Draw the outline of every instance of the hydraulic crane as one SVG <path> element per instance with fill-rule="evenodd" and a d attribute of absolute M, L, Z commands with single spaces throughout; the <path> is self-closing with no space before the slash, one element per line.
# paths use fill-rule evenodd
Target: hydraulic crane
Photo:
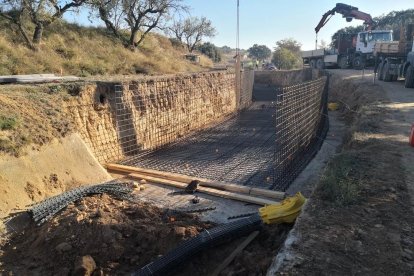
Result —
<path fill-rule="evenodd" d="M 364 20 L 364 24 L 367 25 L 367 30 L 369 31 L 373 28 L 374 22 L 370 14 L 365 13 L 358 10 L 358 8 L 345 4 L 341 3 L 337 3 L 335 7 L 324 14 L 321 19 L 317 26 L 315 27 L 316 37 L 316 47 L 314 48 L 317 48 L 317 37 L 318 33 L 322 27 L 326 25 L 326 24 L 331 18 L 331 17 L 337 13 L 341 14 L 345 18 L 347 22 L 351 22 L 353 19 Z"/>

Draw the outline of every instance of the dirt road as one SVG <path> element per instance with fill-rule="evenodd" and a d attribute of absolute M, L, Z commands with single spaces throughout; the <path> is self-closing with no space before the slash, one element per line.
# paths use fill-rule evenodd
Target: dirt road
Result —
<path fill-rule="evenodd" d="M 282 255 L 278 256 L 267 275 L 414 275 L 414 204 L 413 173 L 414 149 L 408 145 L 408 138 L 411 125 L 414 121 L 414 89 L 405 89 L 401 81 L 393 83 L 373 82 L 373 71 L 365 71 L 362 77 L 362 71 L 344 70 L 332 70 L 332 80 L 337 83 L 330 92 L 330 100 L 340 103 L 342 119 L 348 127 L 342 148 L 328 164 L 305 209 L 288 238 Z"/>
<path fill-rule="evenodd" d="M 384 107 L 392 112 L 392 118 L 386 122 L 388 127 L 392 127 L 392 137 L 389 138 L 402 143 L 403 145 L 400 149 L 403 156 L 403 164 L 405 168 L 408 187 L 410 191 L 410 195 L 412 204 L 414 207 L 414 149 L 406 146 L 410 132 L 411 126 L 414 122 L 414 89 L 404 88 L 404 80 L 400 80 L 396 82 L 385 82 L 375 79 L 375 83 L 383 88 L 391 103 L 384 104 Z M 374 75 L 372 70 L 366 70 L 363 75 L 361 70 L 331 70 L 331 73 L 343 76 L 349 79 L 374 82 Z"/>

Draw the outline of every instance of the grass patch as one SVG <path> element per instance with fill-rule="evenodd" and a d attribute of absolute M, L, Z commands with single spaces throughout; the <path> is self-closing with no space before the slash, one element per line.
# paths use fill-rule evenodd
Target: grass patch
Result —
<path fill-rule="evenodd" d="M 200 64 L 192 63 L 184 58 L 186 51 L 181 47 L 174 46 L 168 38 L 157 34 L 149 34 L 141 47 L 135 51 L 131 51 L 123 46 L 122 43 L 109 36 L 104 29 L 93 27 L 84 27 L 68 23 L 62 20 L 55 22 L 44 32 L 44 36 L 40 46 L 40 51 L 35 52 L 25 47 L 18 34 L 12 31 L 8 22 L 0 18 L 0 75 L 17 74 L 51 73 L 80 76 L 103 75 L 125 75 L 141 73 L 148 74 L 156 74 L 203 71 L 212 66 L 212 61 L 204 56 Z"/>
<path fill-rule="evenodd" d="M 361 179 L 356 175 L 357 171 L 358 161 L 356 157 L 349 154 L 345 154 L 343 153 L 334 158 L 328 165 L 321 179 L 318 189 L 318 193 L 323 200 L 339 205 L 349 205 L 358 202 L 360 198 L 361 184 Z"/>
<path fill-rule="evenodd" d="M 10 130 L 14 129 L 18 126 L 19 122 L 18 118 L 14 116 L 8 116 L 0 115 L 0 130 L 4 131 L 5 130 Z"/>

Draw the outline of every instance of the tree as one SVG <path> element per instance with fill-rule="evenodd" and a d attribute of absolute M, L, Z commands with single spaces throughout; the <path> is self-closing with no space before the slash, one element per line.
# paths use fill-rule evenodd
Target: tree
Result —
<path fill-rule="evenodd" d="M 217 47 L 213 44 L 209 42 L 206 42 L 199 46 L 198 49 L 199 51 L 207 56 L 215 62 L 220 62 L 222 58 L 221 55 L 221 53 Z"/>
<path fill-rule="evenodd" d="M 378 16 L 380 17 L 375 17 L 374 20 L 376 23 L 376 28 L 378 29 L 382 29 L 393 30 L 395 40 L 399 40 L 400 38 L 400 33 L 401 27 L 404 29 L 407 23 L 414 23 L 414 9 L 406 9 L 408 10 L 398 11 L 392 11 L 386 15 Z"/>
<path fill-rule="evenodd" d="M 274 50 L 275 50 L 273 54 L 272 61 L 277 68 L 289 70 L 295 68 L 299 68 L 301 63 L 301 57 L 300 52 L 301 48 L 301 44 L 295 40 L 291 38 L 285 39 L 276 42 L 276 46 Z"/>
<path fill-rule="evenodd" d="M 173 34 L 174 37 L 180 41 L 186 44 L 187 48 L 190 53 L 194 51 L 201 42 L 204 37 L 214 37 L 216 34 L 216 29 L 212 26 L 212 22 L 205 17 L 197 18 L 199 17 L 191 17 L 184 20 L 175 21 L 168 29 L 168 33 Z"/>
<path fill-rule="evenodd" d="M 330 45 L 331 47 L 336 49 L 338 46 L 338 41 L 340 36 L 347 35 L 351 35 L 356 34 L 364 30 L 364 26 L 362 25 L 361 25 L 354 27 L 355 26 L 351 26 L 340 29 L 332 35 L 331 39 L 331 43 Z"/>
<path fill-rule="evenodd" d="M 299 54 L 301 50 L 301 43 L 292 38 L 288 38 L 276 42 L 277 48 L 282 48 L 287 49 L 293 53 L 295 54 Z"/>
<path fill-rule="evenodd" d="M 319 49 L 324 49 L 328 47 L 328 45 L 326 41 L 322 39 L 321 40 L 318 46 Z"/>
<path fill-rule="evenodd" d="M 181 4 L 181 0 L 92 0 L 92 7 L 98 10 L 99 17 L 105 24 L 107 29 L 113 33 L 115 37 L 121 40 L 125 46 L 130 48 L 131 50 L 135 50 L 143 41 L 148 33 L 154 29 L 162 27 L 163 20 L 167 19 L 172 12 L 182 11 L 187 8 Z M 129 33 L 125 35 L 124 29 L 128 29 Z"/>
<path fill-rule="evenodd" d="M 267 46 L 263 45 L 254 44 L 252 47 L 247 50 L 249 54 L 249 57 L 259 60 L 264 60 L 270 57 L 271 55 L 271 51 Z"/>
<path fill-rule="evenodd" d="M 10 21 L 13 25 L 17 27 L 25 42 L 30 48 L 36 50 L 38 48 L 43 36 L 43 30 L 56 20 L 62 17 L 64 13 L 70 10 L 78 8 L 86 2 L 86 0 L 61 1 L 57 0 L 0 0 L 0 17 L 4 18 Z M 30 38 L 28 30 L 33 28 L 32 38 Z M 33 26 L 27 26 L 29 22 Z"/>

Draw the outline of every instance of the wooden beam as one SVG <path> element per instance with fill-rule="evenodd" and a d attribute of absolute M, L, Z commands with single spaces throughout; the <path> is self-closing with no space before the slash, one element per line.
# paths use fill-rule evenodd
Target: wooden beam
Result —
<path fill-rule="evenodd" d="M 211 188 L 205 187 L 200 187 L 196 190 L 199 192 L 215 196 L 235 200 L 250 203 L 263 206 L 278 203 L 278 202 L 272 200 L 245 195 L 241 194 L 237 194 L 232 192 L 219 190 Z M 188 185 L 186 183 L 160 178 L 137 173 L 132 173 L 127 176 L 134 179 L 145 179 L 146 181 L 161 184 L 183 189 Z"/>
<path fill-rule="evenodd" d="M 106 167 L 109 170 L 117 172 L 130 173 L 138 173 L 147 175 L 176 181 L 189 183 L 193 180 L 199 180 L 201 186 L 206 187 L 217 188 L 217 189 L 258 196 L 262 196 L 275 199 L 280 200 L 284 199 L 286 193 L 282 192 L 274 191 L 265 189 L 255 188 L 229 183 L 211 180 L 203 178 L 193 177 L 185 175 L 154 170 L 136 167 L 122 165 L 116 164 L 107 164 Z"/>
<path fill-rule="evenodd" d="M 216 269 L 211 275 L 214 276 L 218 276 L 237 256 L 248 244 L 256 238 L 259 233 L 259 231 L 254 231 L 231 253 Z"/>

